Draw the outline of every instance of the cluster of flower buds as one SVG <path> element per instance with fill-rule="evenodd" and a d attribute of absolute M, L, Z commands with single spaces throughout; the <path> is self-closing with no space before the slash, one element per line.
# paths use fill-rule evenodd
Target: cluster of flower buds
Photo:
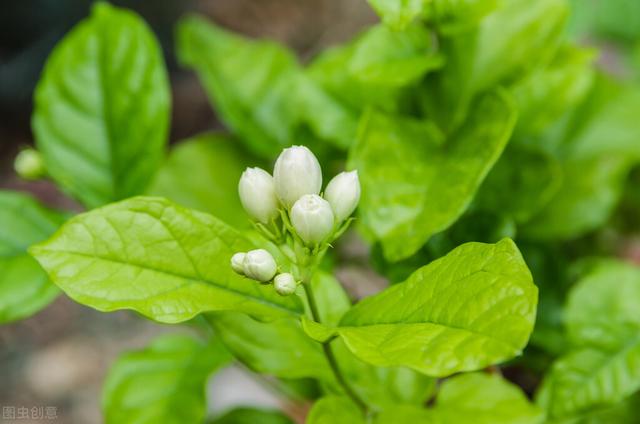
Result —
<path fill-rule="evenodd" d="M 277 274 L 278 268 L 276 263 L 272 255 L 264 249 L 256 249 L 245 253 L 241 251 L 233 255 L 231 259 L 231 265 L 233 270 L 237 273 L 262 283 L 269 283 L 273 280 L 275 291 L 281 295 L 286 296 L 294 293 L 298 284 L 290 273 L 283 273 Z"/>
<path fill-rule="evenodd" d="M 322 172 L 318 160 L 310 150 L 303 146 L 295 146 L 284 149 L 276 161 L 272 177 L 266 170 L 258 168 L 247 168 L 241 176 L 238 189 L 241 203 L 258 228 L 273 241 L 281 245 L 289 233 L 297 243 L 310 250 L 326 246 L 349 225 L 347 220 L 357 206 L 360 196 L 360 187 L 357 171 L 343 172 L 334 177 L 329 183 L 321 197 L 322 181 Z M 246 253 L 237 253 L 231 260 L 232 267 L 236 272 L 263 283 L 273 281 L 276 291 L 281 294 L 289 294 L 295 292 L 296 280 L 292 274 L 284 273 L 277 275 L 277 264 L 271 255 L 263 248 Z"/>

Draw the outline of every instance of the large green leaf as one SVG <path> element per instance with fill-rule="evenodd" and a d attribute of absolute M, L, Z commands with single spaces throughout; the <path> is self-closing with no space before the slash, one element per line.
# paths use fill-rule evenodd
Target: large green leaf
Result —
<path fill-rule="evenodd" d="M 79 24 L 58 44 L 48 60 L 35 94 L 35 109 L 32 123 L 37 146 L 42 153 L 47 171 L 62 188 L 90 208 L 142 193 L 152 178 L 162 159 L 167 136 L 170 103 L 168 81 L 160 49 L 152 33 L 143 21 L 134 13 L 113 7 L 104 2 L 94 7 L 92 16 Z"/>
<path fill-rule="evenodd" d="M 376 424 L 409 423 L 449 424 L 458 423 L 497 424 L 535 424 L 542 423 L 544 416 L 542 411 L 530 403 L 526 396 L 518 387 L 495 375 L 474 373 L 460 375 L 447 380 L 441 385 L 435 404 L 429 409 L 419 409 L 415 407 L 401 406 L 384 411 L 377 416 Z"/>
<path fill-rule="evenodd" d="M 184 206 L 212 214 L 236 228 L 246 227 L 250 222 L 241 205 L 238 194 L 238 182 L 248 160 L 239 149 L 236 141 L 222 135 L 212 134 L 202 134 L 178 144 L 172 151 L 167 161 L 161 168 L 147 194 L 165 197 Z"/>
<path fill-rule="evenodd" d="M 640 317 L 637 306 L 640 302 L 640 269 L 632 265 L 612 260 L 597 262 L 570 292 L 565 313 L 565 320 L 572 343 L 579 347 L 557 360 L 546 377 L 538 398 L 539 403 L 547 409 L 551 417 L 556 420 L 576 418 L 613 405 L 640 389 Z"/>
<path fill-rule="evenodd" d="M 534 325 L 537 300 L 537 290 L 530 273 L 515 244 L 508 238 L 496 244 L 468 243 L 457 248 L 444 257 L 418 270 L 404 282 L 393 286 L 355 305 L 342 319 L 338 332 L 349 348 L 360 359 L 378 366 L 407 366 L 431 376 L 446 376 L 456 372 L 474 370 L 509 359 L 519 354 L 527 342 Z"/>
<path fill-rule="evenodd" d="M 9 322 L 27 317 L 47 306 L 57 295 L 59 291 L 49 280 L 40 266 L 27 252 L 28 247 L 49 237 L 64 220 L 63 214 L 46 208 L 27 195 L 15 192 L 5 191 L 0 191 L 0 260 L 0 323 Z"/>
<path fill-rule="evenodd" d="M 319 344 L 305 335 L 301 329 L 299 321 L 294 318 L 285 318 L 267 322 L 259 322 L 244 314 L 232 312 L 209 314 L 208 318 L 216 332 L 231 352 L 244 364 L 254 371 L 283 378 L 299 378 L 310 377 L 328 381 L 333 379 L 332 372 Z"/>
<path fill-rule="evenodd" d="M 106 424 L 147 424 L 158 423 L 177 424 L 202 422 L 206 413 L 205 383 L 212 372 L 228 363 L 232 358 L 219 342 L 205 344 L 185 335 L 169 335 L 156 340 L 148 347 L 142 350 L 124 354 L 113 364 L 106 379 L 103 393 L 102 406 Z"/>
<path fill-rule="evenodd" d="M 568 10 L 565 0 L 510 0 L 498 2 L 499 7 L 483 19 L 474 30 L 457 33 L 452 36 L 442 38 L 442 51 L 446 60 L 445 66 L 431 79 L 426 96 L 427 110 L 442 127 L 447 129 L 456 128 L 463 122 L 467 113 L 473 111 L 473 107 L 469 107 L 475 95 L 491 88 L 498 84 L 511 83 L 525 75 L 532 69 L 550 60 L 555 53 L 559 44 Z"/>
<path fill-rule="evenodd" d="M 467 122 L 442 145 L 439 133 L 423 122 L 414 122 L 373 112 L 365 116 L 360 136 L 350 155 L 350 166 L 358 170 L 362 186 L 362 196 L 359 209 L 362 224 L 371 235 L 381 242 L 386 257 L 390 260 L 398 260 L 412 255 L 434 234 L 447 228 L 460 217 L 474 197 L 476 191 L 489 171 L 501 154 L 508 140 L 515 122 L 515 112 L 510 99 L 500 91 L 484 97 L 476 104 Z"/>
<path fill-rule="evenodd" d="M 301 302 L 294 296 L 285 298 L 277 295 L 271 286 L 260 285 L 237 274 L 230 267 L 230 258 L 235 252 L 251 250 L 252 246 L 242 235 L 219 220 L 207 214 L 180 207 L 163 198 L 137 197 L 82 214 L 68 221 L 50 240 L 32 247 L 30 251 L 45 269 L 53 281 L 74 300 L 102 311 L 132 309 L 158 321 L 172 323 L 187 320 L 204 311 L 234 310 L 261 316 L 295 316 L 302 311 Z"/>
<path fill-rule="evenodd" d="M 607 220 L 617 203 L 630 167 L 640 160 L 640 130 L 637 124 L 637 112 L 640 108 L 640 88 L 629 84 L 621 85 L 600 76 L 587 97 L 576 109 L 567 114 L 559 125 L 550 129 L 546 134 L 532 141 L 549 149 L 560 161 L 564 176 L 562 185 L 550 202 L 523 227 L 522 234 L 528 238 L 544 240 L 574 238 L 600 226 Z"/>

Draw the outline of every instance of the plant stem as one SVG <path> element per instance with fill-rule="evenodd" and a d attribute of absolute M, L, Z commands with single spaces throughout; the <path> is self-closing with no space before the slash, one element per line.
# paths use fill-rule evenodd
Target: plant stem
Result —
<path fill-rule="evenodd" d="M 347 395 L 362 411 L 366 416 L 368 413 L 368 406 L 349 384 L 342 373 L 338 365 L 337 359 L 331 347 L 330 341 L 322 343 L 323 352 L 337 381 Z M 311 285 L 310 279 L 303 284 L 306 292 L 312 317 L 315 321 L 321 323 L 320 315 Z"/>

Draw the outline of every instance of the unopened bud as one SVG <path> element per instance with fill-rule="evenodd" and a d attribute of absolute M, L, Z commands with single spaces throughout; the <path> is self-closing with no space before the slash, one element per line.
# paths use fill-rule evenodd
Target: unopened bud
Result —
<path fill-rule="evenodd" d="M 335 176 L 329 183 L 324 193 L 324 196 L 331 206 L 333 210 L 336 219 L 339 223 L 350 216 L 357 206 L 360 198 L 360 185 L 357 171 L 343 172 Z"/>
<path fill-rule="evenodd" d="M 280 200 L 286 207 L 290 207 L 305 194 L 319 194 L 322 183 L 322 174 L 320 166 L 315 156 L 307 147 L 301 146 L 294 146 L 283 150 L 275 163 L 274 172 L 274 178 L 276 194 Z"/>
<path fill-rule="evenodd" d="M 272 255 L 267 251 L 263 249 L 256 249 L 246 253 L 243 264 L 243 270 L 245 275 L 250 278 L 262 282 L 268 282 L 273 278 L 277 271 L 277 265 Z"/>
<path fill-rule="evenodd" d="M 291 213 L 291 219 L 293 226 L 300 237 L 306 244 L 312 244 L 321 242 L 328 237 L 333 230 L 334 226 L 334 216 L 330 204 L 325 200 L 319 196 L 314 194 L 309 194 L 301 197 L 293 206 Z"/>
<path fill-rule="evenodd" d="M 297 285 L 295 280 L 293 276 L 289 273 L 283 273 L 277 275 L 274 279 L 274 287 L 277 293 L 283 296 L 288 296 L 294 293 L 296 289 Z"/>
<path fill-rule="evenodd" d="M 37 150 L 30 148 L 20 151 L 14 160 L 14 167 L 17 174 L 22 178 L 29 180 L 35 180 L 45 176 L 45 169 L 41 155 Z"/>
<path fill-rule="evenodd" d="M 244 272 L 244 262 L 246 254 L 242 252 L 238 252 L 233 255 L 231 259 L 231 266 L 233 270 L 237 273 L 241 275 L 245 275 Z"/>
<path fill-rule="evenodd" d="M 241 202 L 244 208 L 251 217 L 265 224 L 269 223 L 273 219 L 278 216 L 278 201 L 275 192 L 274 184 L 272 176 L 261 168 L 256 167 L 254 168 L 247 168 L 243 173 L 240 179 L 238 189 Z"/>

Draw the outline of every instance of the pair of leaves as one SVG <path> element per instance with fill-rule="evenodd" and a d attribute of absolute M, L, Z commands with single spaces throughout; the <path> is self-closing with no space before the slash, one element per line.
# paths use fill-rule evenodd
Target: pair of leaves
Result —
<path fill-rule="evenodd" d="M 537 289 L 532 281 L 531 275 L 514 243 L 508 238 L 494 245 L 471 243 L 460 246 L 447 255 L 416 271 L 408 279 L 358 303 L 346 313 L 335 331 L 355 355 L 364 361 L 379 366 L 407 366 L 430 376 L 441 377 L 461 371 L 476 370 L 497 362 L 504 361 L 518 355 L 526 344 L 534 325 L 537 300 Z"/>
<path fill-rule="evenodd" d="M 92 16 L 75 27 L 56 47 L 48 60 L 35 94 L 35 109 L 32 121 L 36 144 L 41 153 L 48 173 L 64 190 L 90 208 L 142 193 L 151 180 L 163 157 L 167 136 L 170 104 L 168 80 L 160 49 L 152 33 L 143 21 L 134 13 L 99 3 L 94 7 Z"/>
<path fill-rule="evenodd" d="M 169 335 L 157 339 L 145 349 L 124 354 L 113 364 L 106 379 L 103 391 L 102 407 L 106 424 L 119 424 L 134 423 L 138 424 L 167 423 L 195 423 L 203 421 L 206 411 L 205 384 L 210 374 L 229 363 L 232 358 L 218 341 L 204 343 L 185 335 Z"/>
<path fill-rule="evenodd" d="M 495 375 L 472 373 L 457 376 L 442 382 L 435 405 L 426 409 L 407 405 L 398 405 L 387 408 L 373 418 L 372 422 L 376 424 L 387 424 L 416 422 L 430 424 L 441 424 L 473 422 L 480 424 L 532 424 L 543 423 L 543 412 L 530 403 L 518 387 Z M 333 397 L 325 397 L 315 403 L 307 419 L 307 424 L 350 424 L 367 422 L 358 409 L 347 398 Z"/>
<path fill-rule="evenodd" d="M 281 297 L 269 286 L 260 285 L 234 273 L 229 265 L 231 256 L 236 252 L 251 250 L 252 244 L 238 232 L 211 215 L 183 208 L 161 198 L 136 197 L 76 216 L 66 223 L 56 235 L 46 242 L 32 247 L 30 251 L 47 271 L 52 280 L 74 300 L 102 311 L 132 309 L 160 322 L 174 323 L 187 320 L 204 311 L 234 310 L 260 316 L 279 316 L 298 315 L 303 309 L 298 297 Z"/>
<path fill-rule="evenodd" d="M 59 291 L 49 280 L 45 272 L 35 260 L 27 253 L 27 249 L 31 244 L 39 242 L 50 236 L 66 218 L 63 214 L 43 207 L 36 201 L 26 195 L 15 192 L 5 191 L 0 191 L 0 266 L 0 324 L 28 317 L 48 305 L 57 295 Z"/>
<path fill-rule="evenodd" d="M 546 378 L 538 396 L 538 403 L 547 409 L 550 418 L 558 422 L 588 415 L 614 405 L 640 389 L 640 315 L 636 306 L 640 300 L 640 269 L 632 265 L 610 260 L 598 264 L 570 293 L 565 312 L 565 321 L 574 349 L 556 361 Z"/>
<path fill-rule="evenodd" d="M 389 260 L 396 261 L 412 255 L 434 234 L 447 228 L 460 217 L 470 203 L 482 181 L 501 154 L 511 134 L 515 121 L 515 109 L 506 93 L 499 91 L 483 97 L 474 107 L 474 111 L 465 124 L 442 144 L 442 136 L 432 124 L 373 112 L 365 117 L 360 135 L 350 154 L 350 166 L 358 170 L 363 189 L 359 211 L 363 226 L 370 235 L 381 242 L 385 256 Z"/>

